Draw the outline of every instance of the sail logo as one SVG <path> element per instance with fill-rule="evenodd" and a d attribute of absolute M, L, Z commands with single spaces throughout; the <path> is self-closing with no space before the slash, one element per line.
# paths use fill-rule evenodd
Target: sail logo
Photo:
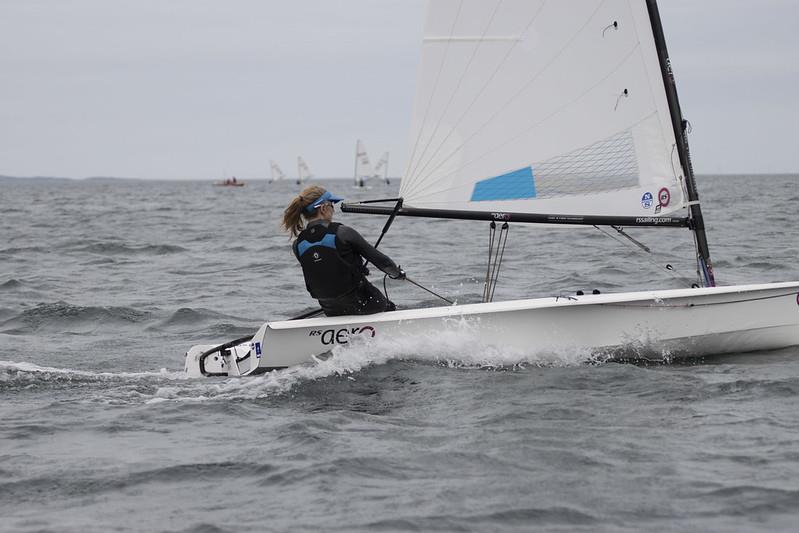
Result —
<path fill-rule="evenodd" d="M 669 189 L 665 188 L 661 188 L 658 194 L 659 205 L 662 207 L 668 207 L 671 198 Z"/>
<path fill-rule="evenodd" d="M 675 220 L 671 217 L 636 217 L 636 224 L 656 225 L 667 224 L 673 224 Z"/>
<path fill-rule="evenodd" d="M 343 345 L 349 343 L 352 336 L 359 335 L 364 335 L 373 338 L 376 334 L 374 327 L 367 325 L 366 326 L 349 328 L 341 328 L 337 329 L 333 328 L 325 330 L 312 330 L 308 333 L 310 337 L 318 337 L 323 345 L 327 345 L 338 344 Z"/>
<path fill-rule="evenodd" d="M 654 202 L 654 198 L 652 193 L 650 192 L 645 192 L 643 195 L 641 200 L 641 204 L 644 209 L 648 209 L 652 208 Z"/>

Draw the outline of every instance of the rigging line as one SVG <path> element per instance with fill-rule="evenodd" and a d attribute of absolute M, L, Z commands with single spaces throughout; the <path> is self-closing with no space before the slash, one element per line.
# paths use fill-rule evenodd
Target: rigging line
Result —
<path fill-rule="evenodd" d="M 470 135 L 452 152 L 443 159 L 440 164 L 430 171 L 431 174 L 462 149 L 466 143 L 479 133 L 483 129 L 498 116 L 536 81 L 540 75 L 548 69 L 576 40 L 588 26 L 602 6 L 605 4 L 606 0 L 602 0 L 597 6 L 583 25 L 579 28 L 575 34 L 571 36 L 564 46 L 537 72 L 530 79 L 491 116 Z M 429 160 L 419 172 L 421 174 L 427 167 L 430 162 Z"/>
<path fill-rule="evenodd" d="M 656 267 L 657 270 L 665 269 L 674 279 L 690 287 L 693 282 L 688 278 L 682 275 L 678 275 L 672 265 L 668 264 L 664 266 L 655 261 L 651 256 L 655 255 L 647 247 L 639 248 L 638 246 L 637 250 L 651 254 L 646 256 L 647 262 Z M 608 237 L 622 245 L 628 247 L 628 243 L 622 240 L 598 226 L 594 225 L 593 227 Z M 626 237 L 630 238 L 633 241 L 630 237 L 622 232 L 621 233 Z"/>
<path fill-rule="evenodd" d="M 498 279 L 500 269 L 504 255 L 505 245 L 506 245 L 509 232 L 509 226 L 507 222 L 504 222 L 500 232 L 501 249 L 498 244 L 498 260 L 495 261 L 495 272 L 493 273 L 492 288 L 491 292 L 489 296 L 489 301 L 493 301 L 495 291 Z M 502 241 L 503 231 L 504 233 L 504 241 Z"/>
<path fill-rule="evenodd" d="M 678 173 L 674 163 L 674 158 L 677 147 L 676 143 L 673 143 L 671 152 L 670 157 L 670 162 L 673 174 L 674 181 L 679 182 L 681 190 L 683 194 L 683 198 L 688 198 L 689 196 L 685 184 L 684 173 Z"/>
<path fill-rule="evenodd" d="M 411 279 L 406 276 L 405 280 L 420 288 L 450 304 L 451 305 L 455 305 L 455 302 L 441 295 L 426 287 Z"/>
<path fill-rule="evenodd" d="M 611 227 L 631 242 L 637 246 L 642 250 L 648 253 L 651 253 L 651 249 L 625 232 L 623 228 L 619 226 L 613 225 Z"/>
<path fill-rule="evenodd" d="M 638 48 L 639 44 L 638 43 L 622 60 L 613 70 L 575 98 L 556 109 L 546 116 L 534 123 L 506 141 L 486 151 L 460 166 L 460 169 L 464 168 L 483 158 L 516 141 L 535 129 L 583 98 L 616 73 L 622 67 Z M 467 142 L 474 138 L 484 126 L 490 122 L 504 110 L 504 108 L 493 115 L 477 130 L 464 140 L 462 144 L 451 152 L 435 167 L 428 172 L 428 175 L 433 174 L 446 163 L 455 155 L 463 149 Z M 656 110 L 635 123 L 636 124 L 641 122 L 653 114 L 658 114 Z M 454 173 L 453 171 L 446 175 Z"/>
<path fill-rule="evenodd" d="M 409 176 L 410 165 L 414 158 L 421 136 L 421 132 L 427 121 L 427 117 L 429 113 L 439 80 L 448 56 L 450 47 L 450 42 L 448 41 L 433 86 L 429 99 L 425 108 L 424 116 L 420 124 L 420 134 L 417 138 L 406 167 L 405 176 Z M 458 6 L 458 10 L 452 24 L 450 31 L 450 37 L 454 34 L 454 30 L 460 15 L 463 4 L 463 0 L 461 0 Z"/>
<path fill-rule="evenodd" d="M 487 34 L 500 7 L 504 0 L 499 0 L 496 5 L 490 17 L 476 46 L 473 48 L 472 53 L 463 70 L 458 80 L 454 89 L 450 92 L 449 99 L 444 109 L 440 114 L 432 133 L 430 135 L 426 144 L 413 169 L 410 169 L 409 175 L 414 175 L 419 162 L 423 160 L 431 143 L 435 137 L 438 130 L 442 123 L 443 119 L 455 98 L 455 96 L 460 88 L 465 77 L 472 63 L 483 43 L 483 40 Z"/>
<path fill-rule="evenodd" d="M 468 114 L 472 107 L 479 99 L 500 71 L 520 41 L 516 40 L 505 54 L 502 59 L 497 65 L 493 72 L 488 78 L 470 103 L 458 119 L 448 134 L 441 142 L 432 155 L 431 153 L 431 159 L 437 155 L 451 134 L 454 130 Z M 533 15 L 520 35 L 527 35 L 548 1 L 544 0 L 537 11 Z M 414 190 L 412 186 L 406 194 L 412 194 Z"/>

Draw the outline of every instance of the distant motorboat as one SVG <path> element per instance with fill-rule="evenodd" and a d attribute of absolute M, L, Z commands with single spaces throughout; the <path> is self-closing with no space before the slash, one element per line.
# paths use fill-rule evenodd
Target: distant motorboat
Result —
<path fill-rule="evenodd" d="M 216 182 L 212 185 L 217 186 L 224 186 L 241 187 L 245 186 L 245 183 L 237 180 L 236 176 L 226 179 L 220 182 Z"/>

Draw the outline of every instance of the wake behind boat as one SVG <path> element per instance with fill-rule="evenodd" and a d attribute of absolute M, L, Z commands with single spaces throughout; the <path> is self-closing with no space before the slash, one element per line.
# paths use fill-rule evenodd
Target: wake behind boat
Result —
<path fill-rule="evenodd" d="M 430 0 L 414 109 L 409 161 L 396 199 L 342 205 L 342 211 L 389 216 L 410 216 L 489 221 L 488 267 L 482 303 L 397 311 L 379 314 L 268 322 L 253 336 L 216 346 L 195 346 L 185 355 L 188 375 L 243 375 L 300 364 L 350 342 L 397 343 L 423 338 L 420 348 L 433 345 L 441 331 L 453 330 L 479 345 L 531 355 L 573 349 L 600 358 L 652 358 L 660 360 L 752 350 L 768 350 L 799 344 L 799 282 L 717 287 L 687 141 L 687 124 L 681 112 L 656 1 L 640 0 L 496 3 Z M 511 224 L 548 224 L 568 230 L 580 226 L 608 227 L 647 254 L 652 250 L 629 233 L 632 229 L 674 227 L 691 230 L 696 249 L 696 277 L 691 288 L 492 302 Z"/>

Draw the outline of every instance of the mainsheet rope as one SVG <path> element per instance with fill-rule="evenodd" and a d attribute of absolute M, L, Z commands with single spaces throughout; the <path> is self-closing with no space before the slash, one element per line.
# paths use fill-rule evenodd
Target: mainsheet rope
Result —
<path fill-rule="evenodd" d="M 509 231 L 509 226 L 507 222 L 502 225 L 499 236 L 496 240 L 496 252 L 494 252 L 495 237 L 496 231 L 496 224 L 493 220 L 490 224 L 488 262 L 483 295 L 483 302 L 489 302 L 493 301 L 494 294 L 501 264 L 503 259 Z"/>

